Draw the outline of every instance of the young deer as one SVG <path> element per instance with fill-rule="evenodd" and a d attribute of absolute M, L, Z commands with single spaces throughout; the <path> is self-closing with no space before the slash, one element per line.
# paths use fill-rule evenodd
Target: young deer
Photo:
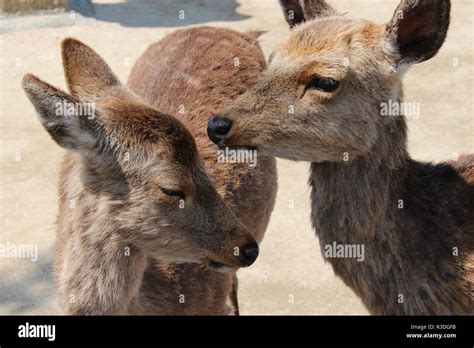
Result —
<path fill-rule="evenodd" d="M 435 55 L 445 39 L 449 23 L 450 1 L 444 0 L 402 1 L 388 25 L 379 25 L 363 20 L 354 20 L 341 15 L 323 1 L 286 1 L 280 1 L 292 30 L 290 38 L 274 53 L 264 78 L 220 115 L 209 120 L 208 131 L 211 140 L 223 146 L 244 146 L 257 148 L 262 154 L 312 162 L 309 182 L 312 188 L 312 221 L 324 253 L 335 245 L 365 247 L 365 260 L 361 262 L 354 258 L 328 258 L 335 272 L 359 295 L 372 314 L 472 314 L 472 294 L 474 284 L 474 155 L 464 156 L 454 163 L 434 164 L 416 162 L 409 157 L 406 146 L 406 122 L 404 117 L 381 117 L 381 103 L 400 102 L 402 96 L 401 83 L 402 75 L 408 65 L 424 61 Z"/>
<path fill-rule="evenodd" d="M 203 128 L 216 105 L 224 107 L 258 79 L 266 62 L 253 34 L 240 34 L 226 29 L 194 28 L 179 31 L 151 46 L 134 67 L 129 88 L 122 85 L 104 61 L 91 48 L 72 38 L 62 42 L 62 56 L 69 95 L 31 75 L 24 76 L 23 87 L 36 110 L 43 126 L 58 144 L 68 150 L 61 171 L 55 276 L 66 312 L 72 314 L 230 314 L 229 302 L 236 308 L 236 269 L 253 264 L 258 254 L 257 240 L 261 240 L 274 204 L 276 183 L 274 158 L 263 157 L 255 169 L 246 164 L 217 163 L 216 147 L 194 127 L 201 122 Z M 168 103 L 174 113 L 172 101 L 185 105 L 188 112 L 182 120 L 185 125 L 172 115 L 158 110 L 161 102 Z M 170 65 L 180 60 L 194 63 L 173 67 L 178 70 L 170 71 Z M 240 54 L 241 69 L 234 68 L 232 58 Z M 181 76 L 188 76 L 199 83 L 192 85 Z M 94 113 L 82 114 L 93 105 Z M 58 112 L 58 108 L 64 106 L 67 112 Z M 222 75 L 228 77 L 223 84 Z M 207 156 L 202 160 L 199 152 Z M 214 94 L 206 93 L 213 88 Z"/>

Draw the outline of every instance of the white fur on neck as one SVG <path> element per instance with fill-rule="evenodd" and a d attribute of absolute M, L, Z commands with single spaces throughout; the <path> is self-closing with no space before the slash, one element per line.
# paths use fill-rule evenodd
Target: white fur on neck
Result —
<path fill-rule="evenodd" d="M 305 5 L 304 4 L 304 0 L 299 0 L 299 2 L 300 6 L 303 11 L 304 14 L 304 9 Z"/>
<path fill-rule="evenodd" d="M 407 63 L 400 63 L 402 64 L 398 64 L 396 71 L 400 79 L 404 79 L 403 78 L 405 74 L 409 69 L 411 66 L 411 64 Z"/>
<path fill-rule="evenodd" d="M 392 90 L 391 96 L 391 100 L 394 102 L 401 102 L 401 82 L 399 82 Z"/>

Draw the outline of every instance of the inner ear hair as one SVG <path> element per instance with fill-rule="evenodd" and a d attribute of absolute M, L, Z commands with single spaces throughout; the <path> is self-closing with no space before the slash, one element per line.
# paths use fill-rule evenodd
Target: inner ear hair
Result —
<path fill-rule="evenodd" d="M 115 86 L 120 86 L 121 83 L 104 60 L 92 49 L 83 43 L 73 38 L 68 38 L 62 41 L 62 53 L 63 65 L 67 84 L 71 94 L 75 97 L 83 99 L 95 100 L 106 90 L 110 87 Z"/>
<path fill-rule="evenodd" d="M 283 10 L 285 18 L 291 28 L 298 24 L 312 19 L 335 15 L 338 13 L 329 5 L 323 0 L 280 0 L 280 4 Z"/>
<path fill-rule="evenodd" d="M 398 7 L 391 21 L 387 26 L 387 35 L 390 41 L 396 48 L 400 56 L 399 64 L 421 62 L 430 59 L 438 52 L 446 38 L 450 20 L 450 0 L 403 0 Z"/>
<path fill-rule="evenodd" d="M 305 19 L 304 16 L 303 10 L 298 0 L 280 0 L 280 4 L 283 10 L 285 19 L 291 28 L 300 23 L 304 22 Z"/>
<path fill-rule="evenodd" d="M 95 112 L 95 104 L 92 104 L 94 108 L 92 115 L 88 114 L 82 115 L 80 108 L 85 104 L 81 101 L 59 89 L 43 81 L 31 74 L 27 74 L 23 79 L 23 88 L 34 107 L 41 123 L 46 130 L 57 144 L 64 148 L 72 150 L 81 150 L 88 149 L 95 146 L 96 131 Z"/>

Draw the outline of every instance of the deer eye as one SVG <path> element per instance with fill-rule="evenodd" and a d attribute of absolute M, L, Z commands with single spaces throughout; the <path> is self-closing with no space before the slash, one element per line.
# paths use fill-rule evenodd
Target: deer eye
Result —
<path fill-rule="evenodd" d="M 325 77 L 321 78 L 315 78 L 310 81 L 306 86 L 305 90 L 318 90 L 330 93 L 335 91 L 339 86 L 340 82 L 330 78 L 326 78 Z"/>
<path fill-rule="evenodd" d="M 182 191 L 171 189 L 161 188 L 161 191 L 165 194 L 169 196 L 175 197 L 179 197 L 184 200 L 185 198 L 185 193 Z"/>

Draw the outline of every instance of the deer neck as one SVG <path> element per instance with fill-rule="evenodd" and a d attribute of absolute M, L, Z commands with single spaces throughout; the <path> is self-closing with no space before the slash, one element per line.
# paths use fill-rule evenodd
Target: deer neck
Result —
<path fill-rule="evenodd" d="M 118 190 L 101 187 L 100 181 L 96 174 L 99 169 L 99 165 L 92 167 L 90 162 L 85 171 L 83 159 L 78 154 L 68 153 L 63 164 L 60 186 L 60 211 L 58 219 L 58 241 L 57 276 L 60 292 L 64 294 L 74 294 L 76 301 L 72 303 L 66 298 L 64 303 L 69 314 L 127 314 L 127 306 L 138 293 L 147 262 L 147 258 L 144 252 L 123 238 L 118 231 L 118 225 L 113 218 L 118 209 L 122 209 L 120 194 L 114 191 Z M 116 176 L 111 175 L 110 180 L 117 180 Z M 110 173 L 114 172 L 110 167 Z"/>
<path fill-rule="evenodd" d="M 400 185 L 407 173 L 409 158 L 406 148 L 406 123 L 402 116 L 390 121 L 384 126 L 386 131 L 374 145 L 371 151 L 365 155 L 357 157 L 346 162 L 332 162 L 312 163 L 309 182 L 312 188 L 311 198 L 312 202 L 312 218 L 313 226 L 323 243 L 363 243 L 373 239 L 376 231 L 384 227 L 391 210 L 397 209 Z"/>

